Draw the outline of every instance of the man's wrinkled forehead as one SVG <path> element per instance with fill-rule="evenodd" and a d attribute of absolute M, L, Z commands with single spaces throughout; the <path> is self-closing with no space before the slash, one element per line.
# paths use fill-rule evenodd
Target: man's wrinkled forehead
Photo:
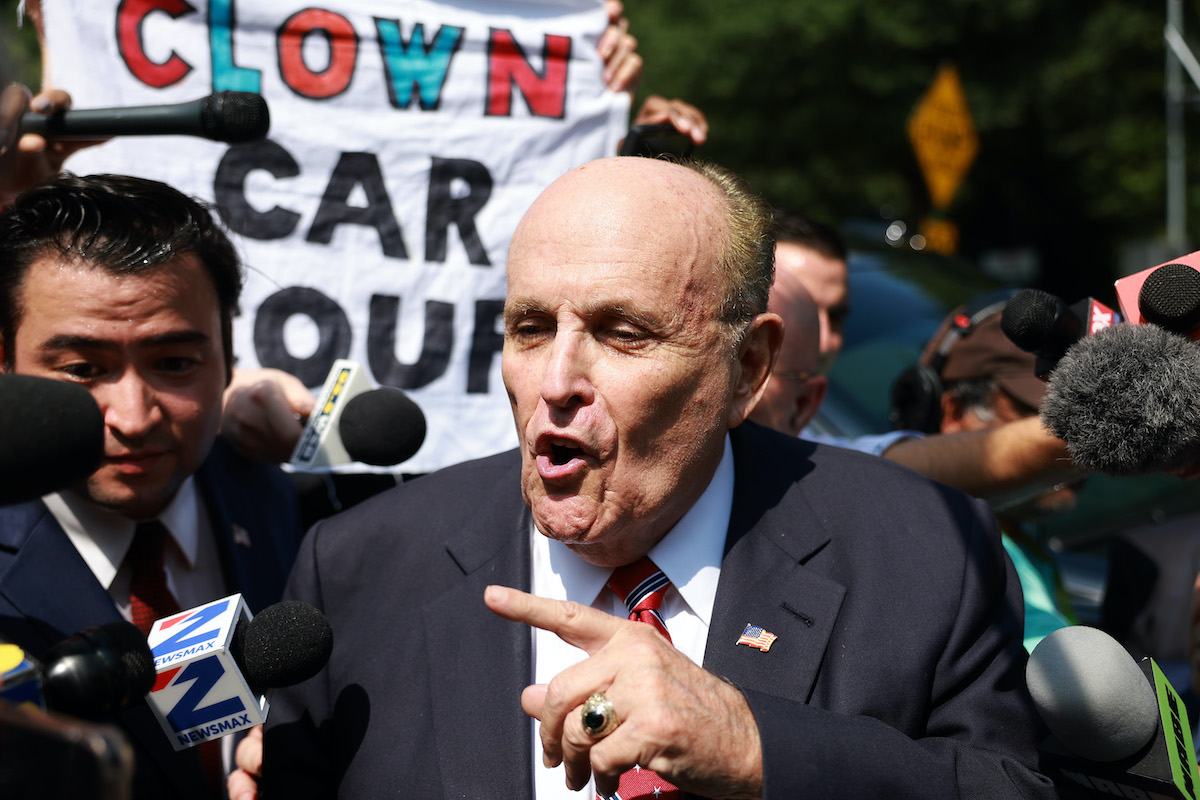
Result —
<path fill-rule="evenodd" d="M 663 161 L 630 157 L 615 157 L 590 162 L 574 169 L 554 181 L 535 199 L 518 224 L 513 241 L 533 235 L 579 236 L 590 223 L 600 226 L 617 222 L 650 225 L 668 225 L 674 220 L 691 220 L 719 236 L 724 220 L 724 201 L 716 187 L 702 175 L 689 168 Z"/>

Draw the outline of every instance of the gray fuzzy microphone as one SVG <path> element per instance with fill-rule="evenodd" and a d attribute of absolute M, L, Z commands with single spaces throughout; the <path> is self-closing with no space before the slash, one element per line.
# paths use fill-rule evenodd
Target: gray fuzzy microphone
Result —
<path fill-rule="evenodd" d="M 1134 754 L 1148 743 L 1158 729 L 1158 705 L 1153 688 L 1136 662 L 1116 640 L 1099 629 L 1078 625 L 1059 629 L 1047 636 L 1034 649 L 1026 668 L 1027 684 L 1040 716 L 1061 744 L 1080 757 L 1095 761 L 1115 761 Z"/>
<path fill-rule="evenodd" d="M 1066 443 L 1073 462 L 1080 467 L 1115 476 L 1137 475 L 1185 465 L 1200 459 L 1200 347 L 1184 338 L 1151 324 L 1118 324 L 1082 339 L 1068 349 L 1051 374 L 1040 414 L 1044 425 Z"/>

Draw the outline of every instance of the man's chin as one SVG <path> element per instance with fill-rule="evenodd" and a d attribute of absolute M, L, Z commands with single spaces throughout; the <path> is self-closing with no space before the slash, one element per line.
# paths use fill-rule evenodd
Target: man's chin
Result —
<path fill-rule="evenodd" d="M 168 479 L 129 481 L 99 480 L 94 476 L 82 486 L 82 492 L 94 503 L 112 512 L 137 520 L 149 519 L 159 514 L 169 503 L 182 482 Z"/>
<path fill-rule="evenodd" d="M 593 527 L 591 519 L 581 517 L 562 508 L 556 508 L 553 500 L 544 499 L 533 506 L 534 521 L 540 533 L 564 544 L 583 544 L 587 542 Z"/>
<path fill-rule="evenodd" d="M 574 514 L 544 498 L 540 503 L 531 504 L 537 529 L 543 535 L 565 545 L 580 558 L 596 566 L 614 567 L 633 562 L 643 553 L 637 549 L 642 545 L 637 539 L 628 540 L 626 536 L 592 514 Z"/>

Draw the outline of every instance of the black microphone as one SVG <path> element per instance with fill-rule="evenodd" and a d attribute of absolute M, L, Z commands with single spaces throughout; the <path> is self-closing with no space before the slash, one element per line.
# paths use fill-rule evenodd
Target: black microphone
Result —
<path fill-rule="evenodd" d="M 1064 797 L 1103 797 L 1194 798 L 1199 779 L 1184 703 L 1151 658 L 1138 663 L 1107 633 L 1085 626 L 1069 626 L 1052 632 L 1031 652 L 1026 671 L 1027 684 L 1037 710 L 1053 735 L 1039 746 L 1041 770 L 1055 782 Z"/>
<path fill-rule="evenodd" d="M 1001 327 L 1006 336 L 1021 349 L 1039 356 L 1035 368 L 1039 377 L 1045 379 L 1070 346 L 1080 339 L 1120 321 L 1120 316 L 1114 310 L 1090 297 L 1068 306 L 1056 295 L 1037 289 L 1024 289 L 1014 294 L 1005 307 L 1001 319 Z"/>
<path fill-rule="evenodd" d="M 89 392 L 81 386 L 63 381 L 25 375 L 3 374 L 0 378 L 0 476 L 0 505 L 29 501 L 51 492 L 66 488 L 86 478 L 99 467 L 104 453 L 104 422 L 99 408 Z"/>
<path fill-rule="evenodd" d="M 1175 333 L 1191 335 L 1200 323 L 1200 271 L 1186 264 L 1170 263 L 1158 267 L 1149 274 L 1142 285 L 1138 297 L 1138 307 L 1145 320 Z"/>
<path fill-rule="evenodd" d="M 300 601 L 282 601 L 268 607 L 248 621 L 240 621 L 234 631 L 230 646 L 230 652 L 254 694 L 263 694 L 267 689 L 291 686 L 313 677 L 325 666 L 332 652 L 332 630 L 325 616 L 315 607 Z"/>
<path fill-rule="evenodd" d="M 423 443 L 427 429 L 426 420 L 420 407 L 402 390 L 392 387 L 381 387 L 352 397 L 348 401 L 339 419 L 338 430 L 344 448 L 352 460 L 375 466 L 390 466 L 399 464 L 414 456 Z"/>
<path fill-rule="evenodd" d="M 149 638 L 157 675 L 147 699 L 164 732 L 176 751 L 265 722 L 270 707 L 265 690 L 292 685 L 315 675 L 325 666 L 332 652 L 333 636 L 327 620 L 317 608 L 297 600 L 273 604 L 252 618 L 241 595 L 233 595 L 154 622 Z"/>
<path fill-rule="evenodd" d="M 262 139 L 267 135 L 270 124 L 269 110 L 265 99 L 259 93 L 225 91 L 214 93 L 200 99 L 176 104 L 130 107 L 68 110 L 48 116 L 27 112 L 21 117 L 20 133 L 33 133 L 56 139 L 89 139 L 135 135 L 188 135 L 229 143 L 239 143 Z"/>
<path fill-rule="evenodd" d="M 33 657 L 11 644 L 0 645 L 22 661 L 0 677 L 0 698 L 15 702 L 32 702 L 46 709 L 85 719 L 95 720 L 134 705 L 150 691 L 154 683 L 155 673 L 152 655 L 145 639 L 136 627 L 124 620 L 85 629 L 54 646 L 39 658 Z"/>
<path fill-rule="evenodd" d="M 331 369 L 289 461 L 291 465 L 304 469 L 317 469 L 358 462 L 375 466 L 394 466 L 412 457 L 422 445 L 427 429 L 425 417 L 419 406 L 400 389 L 393 387 L 372 388 L 365 370 L 358 362 L 337 358 Z"/>
<path fill-rule="evenodd" d="M 1190 464 L 1200 458 L 1200 346 L 1155 325 L 1125 323 L 1113 326 L 1081 340 L 1069 349 L 1050 376 L 1040 413 L 1044 426 L 1066 442 L 1072 461 L 1081 468 L 1116 476 L 1137 475 Z"/>

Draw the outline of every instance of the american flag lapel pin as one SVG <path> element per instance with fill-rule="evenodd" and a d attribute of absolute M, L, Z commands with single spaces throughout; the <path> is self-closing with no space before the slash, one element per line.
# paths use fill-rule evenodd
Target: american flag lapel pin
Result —
<path fill-rule="evenodd" d="M 756 626 L 751 623 L 747 623 L 746 627 L 736 642 L 737 645 L 747 645 L 752 647 L 756 647 L 763 652 L 767 652 L 770 648 L 773 642 L 778 638 L 775 634 L 765 631 L 762 627 Z"/>

